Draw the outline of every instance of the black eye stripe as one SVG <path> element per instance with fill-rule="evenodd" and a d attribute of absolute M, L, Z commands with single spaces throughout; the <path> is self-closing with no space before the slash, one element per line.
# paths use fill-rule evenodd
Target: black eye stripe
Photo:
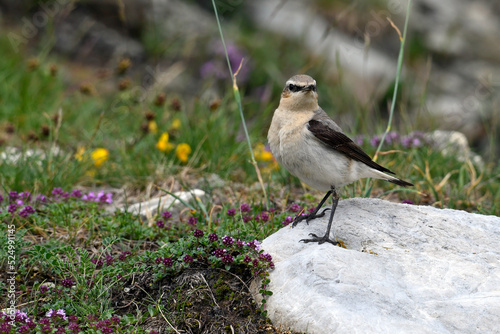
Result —
<path fill-rule="evenodd" d="M 289 91 L 293 92 L 297 92 L 303 90 L 308 90 L 316 92 L 316 86 L 313 84 L 306 86 L 302 86 L 289 83 L 287 87 Z"/>

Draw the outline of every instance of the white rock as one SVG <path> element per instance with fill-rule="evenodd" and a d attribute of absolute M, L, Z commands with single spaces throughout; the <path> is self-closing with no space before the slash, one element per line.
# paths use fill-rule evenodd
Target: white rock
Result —
<path fill-rule="evenodd" d="M 127 207 L 122 208 L 121 210 L 146 216 L 147 217 L 152 217 L 157 213 L 168 209 L 172 206 L 176 205 L 180 205 L 182 203 L 176 198 L 178 198 L 184 202 L 188 202 L 192 201 L 195 197 L 201 197 L 205 195 L 204 191 L 199 189 L 195 189 L 191 191 L 182 191 L 173 193 L 175 196 L 168 195 L 157 198 L 154 198 L 143 202 L 137 203 Z"/>
<path fill-rule="evenodd" d="M 500 303 L 500 218 L 447 209 L 393 203 L 376 199 L 355 198 L 340 201 L 335 217 L 338 238 L 346 243 L 347 249 L 326 244 L 300 243 L 299 239 L 308 238 L 309 233 L 324 234 L 328 217 L 311 221 L 309 225 L 301 223 L 295 228 L 285 227 L 263 241 L 262 248 L 272 255 L 276 268 L 270 274 L 271 282 L 268 289 L 275 293 L 267 299 L 268 314 L 274 325 L 309 333 L 499 333 Z"/>
<path fill-rule="evenodd" d="M 24 151 L 15 147 L 7 147 L 2 151 L 0 153 L 0 162 L 5 163 L 11 164 L 26 163 L 30 160 L 36 161 L 36 163 L 41 164 L 41 160 L 47 159 L 47 154 L 55 156 L 63 153 L 58 146 L 53 145 L 49 150 L 44 150 L 37 148 L 32 149 L 28 149 Z"/>

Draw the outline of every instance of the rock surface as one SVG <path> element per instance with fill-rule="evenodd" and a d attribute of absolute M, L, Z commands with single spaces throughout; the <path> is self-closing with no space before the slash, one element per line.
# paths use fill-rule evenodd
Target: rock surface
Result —
<path fill-rule="evenodd" d="M 202 190 L 198 189 L 194 189 L 191 191 L 181 191 L 173 193 L 174 196 L 170 195 L 163 196 L 155 198 L 131 205 L 120 208 L 121 210 L 125 210 L 128 212 L 141 215 L 147 218 L 153 217 L 156 213 L 161 212 L 165 210 L 169 210 L 172 206 L 176 206 L 183 205 L 182 201 L 183 202 L 189 202 L 198 197 L 203 197 L 206 193 Z"/>
<path fill-rule="evenodd" d="M 301 223 L 295 228 L 285 227 L 263 241 L 262 248 L 273 256 L 276 267 L 270 274 L 271 283 L 268 289 L 274 293 L 267 301 L 268 315 L 275 325 L 307 333 L 497 333 L 500 310 L 500 218 L 447 209 L 391 203 L 383 200 L 355 198 L 340 201 L 335 218 L 338 239 L 345 242 L 347 249 L 325 244 L 305 244 L 298 241 L 313 233 L 321 235 L 325 232 L 328 216 L 315 220 L 308 225 Z"/>

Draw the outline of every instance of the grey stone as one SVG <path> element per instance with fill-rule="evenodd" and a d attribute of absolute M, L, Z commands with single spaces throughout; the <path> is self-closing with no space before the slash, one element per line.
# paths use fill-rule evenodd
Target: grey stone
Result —
<path fill-rule="evenodd" d="M 271 282 L 268 289 L 275 293 L 268 298 L 266 309 L 274 325 L 306 333 L 497 333 L 500 315 L 500 241 L 500 218 L 454 210 L 394 203 L 376 199 L 355 198 L 340 201 L 335 218 L 338 239 L 345 242 L 347 249 L 325 244 L 298 242 L 312 232 L 322 236 L 329 216 L 311 221 L 309 225 L 301 223 L 295 228 L 285 227 L 263 241 L 262 248 L 273 256 L 275 269 L 269 273 Z M 254 293 L 258 294 L 258 284 L 253 284 Z"/>

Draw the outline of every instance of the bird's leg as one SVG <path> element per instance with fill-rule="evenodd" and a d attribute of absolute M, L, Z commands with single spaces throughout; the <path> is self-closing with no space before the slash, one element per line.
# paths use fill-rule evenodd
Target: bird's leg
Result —
<path fill-rule="evenodd" d="M 338 241 L 335 241 L 335 237 L 332 239 L 330 239 L 330 233 L 335 212 L 339 199 L 337 192 L 333 188 L 333 194 L 332 198 L 333 200 L 330 217 L 325 235 L 323 237 L 319 237 L 315 234 L 311 233 L 312 234 L 308 234 L 313 238 L 309 239 L 305 239 L 299 240 L 305 243 L 314 242 L 318 242 L 318 244 L 322 244 L 323 243 L 328 242 L 334 245 L 338 245 Z"/>
<path fill-rule="evenodd" d="M 295 227 L 300 221 L 305 220 L 308 224 L 310 220 L 317 218 L 323 217 L 325 214 L 325 209 L 321 214 L 317 214 L 320 209 L 331 194 L 332 194 L 333 190 L 329 190 L 319 204 L 311 214 L 305 215 L 300 215 L 295 218 L 293 222 L 292 227 Z"/>

